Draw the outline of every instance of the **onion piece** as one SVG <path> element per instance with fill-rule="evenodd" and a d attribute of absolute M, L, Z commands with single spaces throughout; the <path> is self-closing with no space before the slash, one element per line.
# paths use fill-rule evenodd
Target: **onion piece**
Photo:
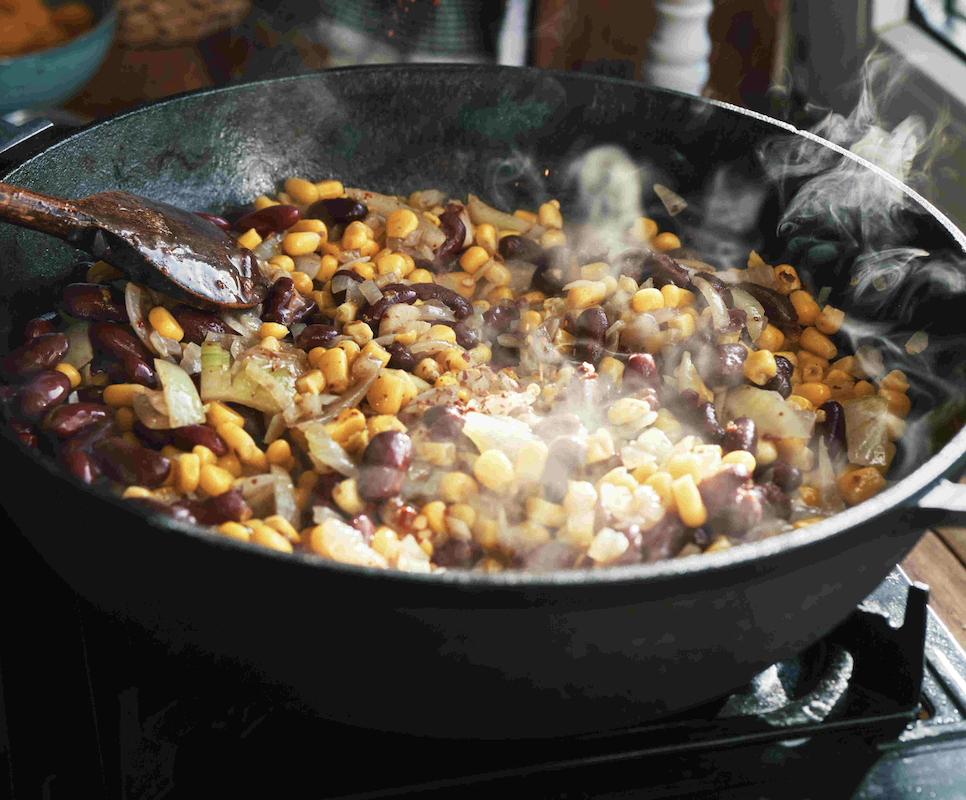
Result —
<path fill-rule="evenodd" d="M 752 341 L 756 341 L 767 324 L 768 320 L 761 305 L 752 295 L 736 287 L 731 287 L 734 308 L 745 311 L 747 318 L 746 326 Z"/>
<path fill-rule="evenodd" d="M 670 216 L 675 216 L 683 211 L 688 207 L 688 203 L 679 195 L 668 188 L 660 184 L 654 184 L 653 188 Z"/>
<path fill-rule="evenodd" d="M 284 517 L 293 527 L 298 527 L 300 514 L 294 492 L 294 486 L 289 473 L 282 466 L 272 465 L 271 472 L 276 478 L 274 486 L 274 494 L 275 514 Z"/>
<path fill-rule="evenodd" d="M 187 372 L 177 365 L 161 359 L 155 359 L 155 367 L 163 392 L 167 407 L 171 427 L 175 428 L 205 423 L 206 417 L 202 401 L 194 384 Z"/>
<path fill-rule="evenodd" d="M 692 281 L 701 293 L 711 310 L 713 326 L 717 330 L 722 330 L 730 326 L 731 322 L 729 313 L 724 300 L 715 288 L 707 281 L 696 275 Z"/>
<path fill-rule="evenodd" d="M 819 437 L 819 455 L 815 488 L 819 489 L 821 500 L 821 506 L 824 511 L 835 512 L 842 510 L 845 505 L 840 492 L 833 465 L 824 439 Z"/>
<path fill-rule="evenodd" d="M 754 421 L 759 433 L 768 434 L 781 438 L 794 437 L 808 440 L 813 433 L 816 416 L 814 412 L 799 409 L 786 403 L 779 393 L 745 385 L 736 388 L 728 393 L 724 402 L 725 416 L 728 421 L 745 416 Z"/>
<path fill-rule="evenodd" d="M 334 517 L 329 517 L 318 526 L 318 532 L 313 532 L 312 541 L 313 549 L 318 548 L 326 556 L 336 561 L 355 565 L 379 568 L 385 568 L 389 565 L 384 557 L 366 544 L 359 530 Z"/>
<path fill-rule="evenodd" d="M 355 384 L 341 395 L 338 402 L 334 404 L 317 420 L 322 423 L 327 423 L 334 419 L 344 408 L 357 406 L 368 392 L 383 366 L 382 361 L 370 354 L 358 356 L 352 367 L 351 374 Z"/>
<path fill-rule="evenodd" d="M 297 428 L 304 433 L 309 450 L 309 456 L 316 469 L 330 468 L 348 477 L 356 477 L 357 469 L 345 450 L 337 443 L 325 429 L 325 423 L 319 420 L 299 424 Z"/>
<path fill-rule="evenodd" d="M 80 322 L 69 327 L 65 332 L 68 339 L 68 349 L 62 361 L 80 370 L 93 361 L 93 350 L 89 335 L 90 323 Z"/>
<path fill-rule="evenodd" d="M 133 410 L 141 423 L 152 430 L 166 430 L 172 427 L 170 419 L 166 411 L 163 392 L 159 390 L 148 390 L 134 395 L 133 402 Z"/>
<path fill-rule="evenodd" d="M 383 297 L 383 293 L 375 283 L 371 280 L 364 280 L 360 286 L 360 290 L 366 301 L 371 304 L 378 302 Z"/>
<path fill-rule="evenodd" d="M 316 253 L 310 253 L 294 257 L 294 269 L 304 273 L 314 280 L 317 275 L 321 265 L 321 257 Z"/>
<path fill-rule="evenodd" d="M 844 403 L 845 426 L 849 461 L 864 466 L 883 466 L 889 463 L 887 450 L 889 441 L 888 433 L 893 416 L 889 411 L 887 399 L 876 395 L 871 395 Z"/>
<path fill-rule="evenodd" d="M 256 258 L 267 261 L 276 256 L 282 254 L 281 243 L 281 238 L 276 234 L 271 234 L 252 249 L 252 253 Z"/>
<path fill-rule="evenodd" d="M 199 344 L 192 342 L 186 345 L 183 351 L 180 366 L 190 375 L 200 374 L 201 368 L 201 348 Z"/>
<path fill-rule="evenodd" d="M 430 356 L 454 348 L 459 348 L 455 343 L 442 340 L 423 340 L 415 342 L 409 346 L 409 350 L 412 355 L 417 357 L 424 356 Z"/>
<path fill-rule="evenodd" d="M 147 321 L 148 315 L 152 307 L 151 301 L 147 293 L 134 283 L 129 281 L 125 287 L 125 305 L 129 321 L 136 334 L 150 351 L 155 355 L 160 355 L 157 349 L 149 340 L 149 334 L 153 330 Z"/>
<path fill-rule="evenodd" d="M 500 450 L 514 461 L 522 448 L 536 438 L 529 425 L 517 419 L 493 416 L 469 410 L 465 416 L 465 422 L 462 432 L 471 439 L 481 452 L 490 449 Z"/>
<path fill-rule="evenodd" d="M 483 202 L 476 196 L 469 194 L 466 208 L 472 222 L 477 225 L 485 223 L 489 223 L 499 230 L 512 230 L 522 234 L 527 231 L 533 226 L 524 220 L 507 213 L 499 211 Z"/>

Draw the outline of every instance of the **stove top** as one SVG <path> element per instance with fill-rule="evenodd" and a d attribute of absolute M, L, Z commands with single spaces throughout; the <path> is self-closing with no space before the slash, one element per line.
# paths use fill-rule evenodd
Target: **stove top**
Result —
<path fill-rule="evenodd" d="M 301 714 L 297 702 L 277 688 L 246 678 L 235 664 L 214 663 L 194 653 L 170 653 L 130 624 L 107 618 L 79 599 L 24 546 L 24 552 L 7 561 L 7 578 L 16 563 L 16 580 L 0 581 L 8 612 L 0 654 L 3 706 L 0 715 L 0 788 L 7 773 L 12 798 L 158 798 L 228 796 L 350 798 L 403 796 L 488 797 L 502 791 L 532 798 L 686 797 L 691 798 L 966 798 L 966 655 L 927 607 L 928 589 L 909 582 L 899 568 L 835 631 L 797 658 L 773 666 L 731 696 L 661 722 L 611 732 L 549 740 L 480 741 L 431 739 L 362 730 Z M 385 687 L 372 693 L 406 690 L 393 683 L 390 669 Z M 458 702 L 458 698 L 434 698 L 433 702 Z"/>

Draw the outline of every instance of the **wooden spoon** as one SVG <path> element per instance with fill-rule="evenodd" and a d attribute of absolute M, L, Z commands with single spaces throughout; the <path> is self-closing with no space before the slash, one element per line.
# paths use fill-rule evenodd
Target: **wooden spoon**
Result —
<path fill-rule="evenodd" d="M 0 183 L 0 220 L 55 236 L 121 270 L 132 280 L 188 304 L 204 308 L 249 308 L 261 302 L 267 293 L 267 285 L 252 253 L 211 222 L 196 215 L 171 206 L 119 191 L 109 191 L 70 201 L 56 198 Z"/>

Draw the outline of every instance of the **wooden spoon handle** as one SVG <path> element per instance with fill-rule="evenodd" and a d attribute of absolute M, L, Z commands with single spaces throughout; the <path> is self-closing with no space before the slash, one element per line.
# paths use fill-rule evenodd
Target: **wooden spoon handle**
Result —
<path fill-rule="evenodd" d="M 94 222 L 91 218 L 69 201 L 48 196 L 18 187 L 0 183 L 0 220 L 63 238 L 89 229 Z"/>

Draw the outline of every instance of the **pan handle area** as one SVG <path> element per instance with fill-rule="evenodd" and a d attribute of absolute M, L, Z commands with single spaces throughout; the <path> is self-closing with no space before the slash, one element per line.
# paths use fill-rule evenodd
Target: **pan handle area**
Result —
<path fill-rule="evenodd" d="M 916 506 L 909 509 L 910 513 L 909 520 L 914 527 L 953 526 L 966 526 L 966 485 L 943 479 L 924 495 L 919 500 Z"/>

